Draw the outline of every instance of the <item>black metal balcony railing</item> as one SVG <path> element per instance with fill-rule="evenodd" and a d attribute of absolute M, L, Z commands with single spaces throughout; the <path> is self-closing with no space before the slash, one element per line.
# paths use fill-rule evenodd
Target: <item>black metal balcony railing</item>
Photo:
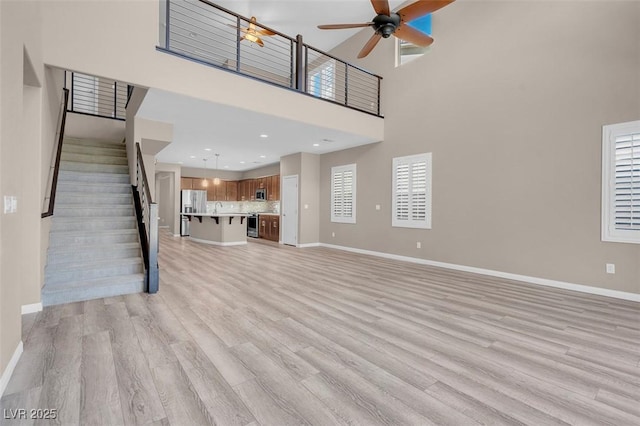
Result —
<path fill-rule="evenodd" d="M 73 72 L 65 71 L 65 88 L 70 87 L 70 104 L 67 111 L 121 120 L 126 120 L 126 112 L 125 108 L 128 100 L 130 86 L 126 83 L 95 76 Z"/>
<path fill-rule="evenodd" d="M 205 0 L 166 0 L 166 6 L 161 14 L 161 25 L 164 25 L 161 45 L 158 49 L 205 64 L 210 65 L 303 93 L 381 117 L 380 96 L 381 77 L 346 62 L 303 43 L 301 35 L 293 38 L 270 28 L 252 22 L 247 18 Z M 254 26 L 258 40 L 250 41 L 251 35 L 242 30 L 250 27 Z M 272 35 L 261 35 L 265 31 Z"/>

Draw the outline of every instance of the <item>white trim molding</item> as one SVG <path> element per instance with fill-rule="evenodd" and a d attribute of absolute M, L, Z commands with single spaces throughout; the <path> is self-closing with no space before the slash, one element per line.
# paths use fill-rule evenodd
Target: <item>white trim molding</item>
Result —
<path fill-rule="evenodd" d="M 43 310 L 43 306 L 41 302 L 37 303 L 31 304 L 21 306 L 21 313 L 22 315 L 34 313 L 39 312 Z"/>
<path fill-rule="evenodd" d="M 545 286 L 558 288 L 591 294 L 632 301 L 640 302 L 640 294 L 602 288 L 535 277 L 474 267 L 435 261 L 424 259 L 379 252 L 355 248 L 351 247 L 320 243 L 320 246 L 340 250 L 396 260 L 414 263 L 479 274 L 519 281 Z"/>
<path fill-rule="evenodd" d="M 314 242 L 316 243 L 309 243 L 299 244 L 295 247 L 300 248 L 319 247 L 322 245 L 322 244 L 318 242 Z"/>
<path fill-rule="evenodd" d="M 23 343 L 24 342 L 20 341 L 11 358 L 7 366 L 4 371 L 0 377 L 0 398 L 2 397 L 11 377 L 20 358 L 23 352 Z"/>
<path fill-rule="evenodd" d="M 246 245 L 247 243 L 246 241 L 226 242 L 219 242 L 208 240 L 199 239 L 191 237 L 187 237 L 192 241 L 211 245 L 222 246 L 233 246 Z"/>

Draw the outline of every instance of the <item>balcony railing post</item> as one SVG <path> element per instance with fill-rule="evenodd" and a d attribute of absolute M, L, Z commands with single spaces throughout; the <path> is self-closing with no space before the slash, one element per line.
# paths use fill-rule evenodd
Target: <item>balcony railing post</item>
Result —
<path fill-rule="evenodd" d="M 166 12 L 165 33 L 165 47 L 168 51 L 170 48 L 170 0 L 166 0 Z"/>
<path fill-rule="evenodd" d="M 74 105 L 74 96 L 75 74 L 74 72 L 71 72 L 71 107 L 70 111 L 74 111 L 75 110 Z"/>
<path fill-rule="evenodd" d="M 290 82 L 289 87 L 294 88 L 296 79 L 294 79 L 295 71 L 295 56 L 296 50 L 294 46 L 294 41 L 290 39 Z"/>
<path fill-rule="evenodd" d="M 237 37 L 236 38 L 236 71 L 240 73 L 240 66 L 241 54 L 240 56 L 241 48 L 241 44 L 240 46 L 241 38 L 241 30 L 240 23 L 241 25 L 240 17 L 237 17 L 236 20 L 237 21 L 236 25 L 237 29 L 236 33 Z"/>
<path fill-rule="evenodd" d="M 345 90 L 344 88 L 345 95 L 344 100 L 345 98 L 345 106 L 349 105 L 348 104 L 348 76 L 349 64 L 345 63 Z"/>
<path fill-rule="evenodd" d="M 306 59 L 304 64 L 302 58 L 304 48 L 302 35 L 298 34 L 296 38 L 296 89 L 300 91 L 306 91 L 304 85 L 306 78 Z M 305 77 L 305 80 L 302 78 Z"/>
<path fill-rule="evenodd" d="M 377 79 L 377 115 L 380 116 L 380 95 L 381 79 L 379 76 Z"/>

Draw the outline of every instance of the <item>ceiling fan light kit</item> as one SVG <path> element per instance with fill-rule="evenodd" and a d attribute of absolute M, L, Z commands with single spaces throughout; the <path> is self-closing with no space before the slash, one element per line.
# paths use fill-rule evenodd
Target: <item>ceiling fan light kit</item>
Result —
<path fill-rule="evenodd" d="M 388 0 L 371 0 L 371 4 L 377 14 L 371 22 L 356 24 L 341 24 L 319 25 L 318 29 L 342 29 L 366 27 L 373 27 L 374 34 L 359 53 L 357 58 L 363 58 L 368 55 L 382 38 L 387 38 L 393 35 L 398 38 L 405 41 L 421 47 L 427 47 L 433 43 L 433 38 L 426 34 L 407 25 L 407 23 L 415 19 L 433 12 L 453 2 L 455 0 L 419 0 L 404 7 L 395 12 L 391 12 L 389 7 Z"/>

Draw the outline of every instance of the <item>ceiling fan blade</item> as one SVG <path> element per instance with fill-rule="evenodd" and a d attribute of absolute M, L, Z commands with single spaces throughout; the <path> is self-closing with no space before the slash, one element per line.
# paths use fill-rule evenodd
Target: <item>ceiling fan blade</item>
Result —
<path fill-rule="evenodd" d="M 417 18 L 433 12 L 453 2 L 455 0 L 419 0 L 395 12 L 400 15 L 402 22 L 409 22 Z"/>
<path fill-rule="evenodd" d="M 400 25 L 394 33 L 394 36 L 417 46 L 426 47 L 430 45 L 434 42 L 433 38 L 407 25 Z"/>
<path fill-rule="evenodd" d="M 367 22 L 369 23 L 353 24 L 338 24 L 318 25 L 319 30 L 320 29 L 343 29 L 356 28 L 372 26 L 374 22 Z"/>
<path fill-rule="evenodd" d="M 390 16 L 390 10 L 388 0 L 371 0 L 372 5 L 374 9 L 377 14 L 382 14 L 388 16 Z"/>
<path fill-rule="evenodd" d="M 261 28 L 255 31 L 257 32 L 257 33 L 264 36 L 272 36 L 276 34 L 275 32 L 265 29 Z"/>
<path fill-rule="evenodd" d="M 363 58 L 367 56 L 373 49 L 375 47 L 382 37 L 379 33 L 375 33 L 369 40 L 365 45 L 358 55 L 357 57 L 359 58 Z"/>

